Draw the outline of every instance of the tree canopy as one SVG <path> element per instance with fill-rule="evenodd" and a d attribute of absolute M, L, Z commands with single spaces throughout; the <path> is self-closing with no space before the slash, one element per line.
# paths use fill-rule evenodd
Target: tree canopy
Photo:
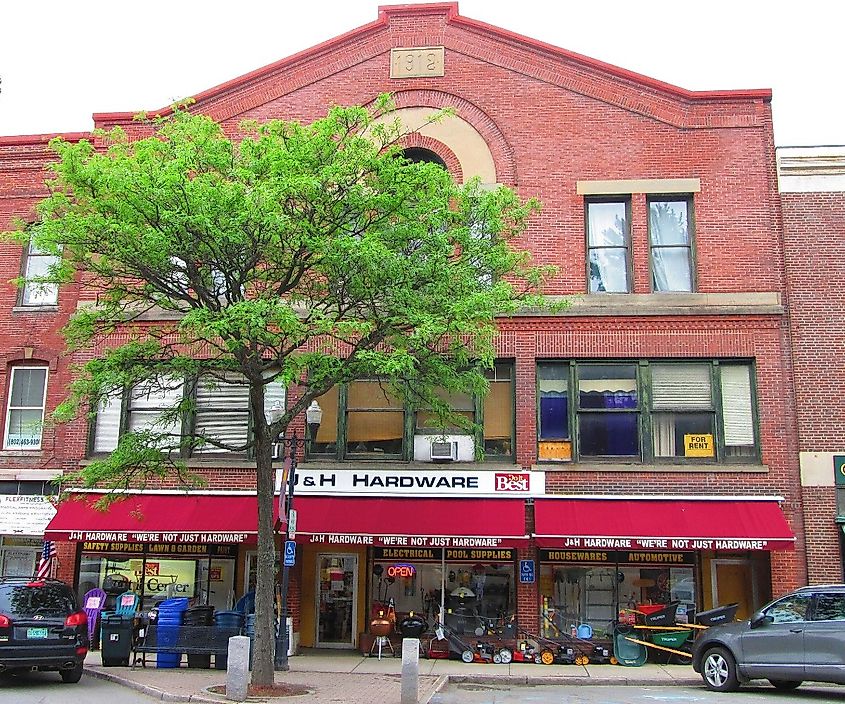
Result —
<path fill-rule="evenodd" d="M 45 281 L 78 282 L 96 298 L 73 315 L 64 333 L 71 349 L 85 352 L 70 394 L 56 414 L 63 421 L 102 406 L 109 398 L 139 384 L 168 386 L 175 379 L 240 379 L 249 388 L 251 435 L 236 446 L 198 427 L 187 433 L 173 430 L 175 420 L 191 409 L 191 394 L 184 394 L 157 426 L 123 436 L 116 450 L 82 469 L 84 483 L 112 488 L 140 484 L 175 471 L 188 477 L 187 452 L 209 444 L 254 455 L 259 509 L 256 684 L 271 681 L 273 547 L 271 444 L 312 401 L 338 383 L 375 376 L 410 405 L 433 407 L 443 421 L 468 422 L 452 412 L 437 390 L 483 393 L 483 369 L 493 364 L 496 318 L 541 303 L 537 292 L 547 271 L 532 265 L 529 255 L 513 246 L 539 203 L 521 199 L 509 188 L 458 183 L 438 164 L 413 162 L 403 157 L 401 124 L 391 118 L 391 101 L 384 96 L 370 107 L 336 107 L 310 125 L 281 120 L 242 124 L 234 135 L 210 118 L 177 106 L 169 116 L 148 121 L 149 137 L 131 139 L 120 129 L 97 133 L 94 142 L 52 141 L 57 156 L 48 196 L 39 204 L 37 221 L 18 234 L 58 259 Z M 281 414 L 266 414 L 265 388 L 279 382 L 296 389 Z"/>

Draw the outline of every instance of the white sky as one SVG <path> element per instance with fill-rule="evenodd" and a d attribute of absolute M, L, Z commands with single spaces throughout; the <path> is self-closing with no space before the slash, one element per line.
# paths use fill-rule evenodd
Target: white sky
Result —
<path fill-rule="evenodd" d="M 236 77 L 376 19 L 378 4 L 401 4 L 364 0 L 250 0 L 246 2 L 211 0 L 148 0 L 133 4 L 104 0 L 3 0 L 0 9 L 0 135 L 91 130 L 93 112 L 153 110 Z M 692 90 L 772 88 L 775 135 L 777 145 L 845 144 L 845 94 L 841 37 L 845 23 L 845 4 L 838 0 L 775 1 L 769 0 L 591 0 L 459 0 L 460 14 Z"/>

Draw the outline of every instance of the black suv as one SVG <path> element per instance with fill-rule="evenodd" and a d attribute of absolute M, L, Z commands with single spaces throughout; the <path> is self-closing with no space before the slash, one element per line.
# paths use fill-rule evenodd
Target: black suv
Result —
<path fill-rule="evenodd" d="M 768 679 L 776 689 L 792 690 L 805 681 L 845 684 L 845 585 L 819 585 L 803 588 L 775 600 L 753 614 L 749 620 L 709 628 L 696 638 L 693 647 L 693 669 L 701 674 L 708 689 L 719 691 L 733 691 L 749 679 Z"/>
<path fill-rule="evenodd" d="M 50 670 L 59 672 L 65 683 L 77 683 L 81 678 L 84 660 L 89 646 L 87 618 L 70 586 L 58 580 L 46 579 L 8 578 L 0 578 L 0 674 L 13 673 L 18 670 Z"/>

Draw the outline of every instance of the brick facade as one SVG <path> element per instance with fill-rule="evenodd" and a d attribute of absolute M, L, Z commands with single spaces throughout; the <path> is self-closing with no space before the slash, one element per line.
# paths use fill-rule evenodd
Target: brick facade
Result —
<path fill-rule="evenodd" d="M 515 360 L 516 469 L 545 472 L 548 493 L 683 496 L 777 496 L 796 539 L 796 552 L 772 552 L 761 593 L 781 594 L 806 581 L 805 522 L 815 536 L 806 550 L 814 563 L 835 553 L 829 524 L 823 532 L 808 504 L 829 515 L 834 504 L 830 490 L 803 493 L 799 482 L 798 447 L 841 448 L 828 434 L 812 444 L 814 418 L 845 416 L 843 404 L 831 404 L 839 389 L 827 366 L 814 359 L 810 343 L 823 336 L 830 349 L 843 341 L 834 324 L 818 330 L 817 319 L 838 309 L 837 277 L 808 276 L 808 264 L 824 253 L 842 249 L 841 224 L 845 201 L 840 196 L 812 206 L 784 196 L 785 238 L 781 228 L 769 91 L 691 92 L 461 17 L 455 4 L 382 8 L 376 22 L 197 96 L 193 110 L 208 113 L 233 130 L 242 119 L 315 119 L 331 104 L 369 104 L 379 93 L 392 92 L 399 109 L 450 107 L 485 142 L 498 181 L 544 204 L 519 243 L 532 252 L 537 263 L 559 267 L 545 290 L 549 295 L 573 297 L 571 307 L 558 315 L 524 316 L 502 321 L 497 347 L 500 358 Z M 738 466 L 543 464 L 537 458 L 537 360 L 744 360 L 753 362 L 762 461 Z M 694 218 L 694 294 L 655 294 L 651 291 L 647 190 L 630 191 L 632 294 L 586 295 L 585 198 L 577 191 L 579 182 L 666 182 L 673 179 L 697 179 L 701 189 L 692 194 Z M 58 332 L 78 303 L 95 295 L 79 286 L 63 287 L 56 309 L 27 312 L 16 307 L 17 290 L 9 283 L 0 288 L 0 327 L 4 340 L 0 385 L 5 400 L 9 365 L 35 359 L 51 365 L 47 412 L 60 401 L 72 373 Z M 50 157 L 45 138 L 0 138 L 0 227 L 6 228 L 13 217 L 31 218 L 34 202 L 46 193 L 42 183 Z M 89 427 L 82 421 L 46 429 L 41 453 L 0 452 L 0 472 L 34 468 L 72 474 L 86 455 Z M 447 66 L 444 77 L 389 79 L 391 48 L 443 45 Z M 248 464 L 202 465 L 208 490 L 249 489 L 254 485 Z M 456 178 L 466 177 L 457 146 L 434 137 L 417 135 L 408 144 L 436 151 Z M 517 585 L 518 613 L 526 627 L 537 628 L 538 595 L 535 585 Z M 8 243 L 0 249 L 0 265 L 7 281 L 21 270 L 22 248 Z M 129 114 L 94 114 L 96 128 L 123 127 L 132 134 L 141 133 Z M 296 571 L 290 595 L 298 630 L 305 605 L 304 575 Z M 73 582 L 74 549 L 62 546 L 59 576 Z M 787 294 L 801 309 L 792 313 L 798 343 L 792 350 L 786 310 Z M 792 384 L 792 364 L 799 376 L 818 380 L 799 389 L 797 419 Z M 819 220 L 811 242 L 796 225 L 808 218 Z M 531 549 L 520 549 L 519 558 L 534 558 Z"/>
<path fill-rule="evenodd" d="M 841 353 L 845 340 L 841 314 L 845 306 L 845 293 L 839 285 L 845 269 L 845 148 L 841 147 L 779 148 L 780 181 L 792 339 L 791 353 L 795 372 L 796 415 L 802 471 L 801 479 L 806 530 L 808 577 L 812 583 L 840 582 L 843 578 L 842 540 L 841 526 L 833 522 L 838 514 L 833 457 L 845 453 L 845 405 L 840 390 L 845 381 L 845 368 Z"/>

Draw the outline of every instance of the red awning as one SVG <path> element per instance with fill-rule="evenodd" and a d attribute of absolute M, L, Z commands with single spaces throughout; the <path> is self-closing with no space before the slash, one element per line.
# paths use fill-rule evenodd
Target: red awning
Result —
<path fill-rule="evenodd" d="M 515 499 L 336 497 L 301 496 L 295 498 L 293 506 L 297 514 L 296 538 L 300 542 L 312 542 L 342 545 L 362 545 L 420 547 L 515 547 L 528 541 L 525 526 L 524 501 Z"/>
<path fill-rule="evenodd" d="M 77 494 L 59 504 L 57 512 L 45 531 L 45 537 L 52 539 L 94 542 L 156 542 L 197 544 L 252 543 L 257 541 L 257 506 L 255 496 L 244 495 L 154 494 L 132 494 L 114 503 L 105 511 L 98 510 L 91 505 L 102 495 L 94 494 Z"/>
<path fill-rule="evenodd" d="M 781 550 L 794 548 L 794 537 L 776 500 L 679 500 L 669 499 L 535 499 L 535 535 L 538 546 L 548 548 L 583 548 L 659 550 Z"/>

